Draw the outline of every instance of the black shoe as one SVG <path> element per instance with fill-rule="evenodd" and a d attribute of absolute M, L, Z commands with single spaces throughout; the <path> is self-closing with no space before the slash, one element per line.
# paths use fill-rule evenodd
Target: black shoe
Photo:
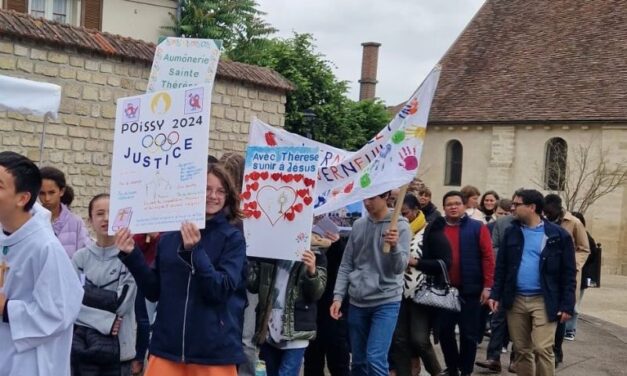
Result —
<path fill-rule="evenodd" d="M 440 376 L 459 376 L 459 374 L 457 370 L 453 370 L 449 371 L 448 369 L 444 369 L 439 375 Z"/>
<path fill-rule="evenodd" d="M 483 361 L 479 361 L 475 362 L 476 365 L 480 367 L 485 368 L 495 373 L 501 373 L 502 368 L 500 362 L 501 361 L 488 359 L 489 360 Z"/>

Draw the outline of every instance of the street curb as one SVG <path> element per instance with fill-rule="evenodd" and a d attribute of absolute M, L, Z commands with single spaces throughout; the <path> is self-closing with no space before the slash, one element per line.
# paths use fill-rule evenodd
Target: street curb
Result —
<path fill-rule="evenodd" d="M 627 328 L 623 327 L 596 317 L 591 316 L 583 314 L 579 314 L 579 319 L 580 319 L 590 324 L 599 329 L 616 338 L 625 344 L 627 344 Z"/>

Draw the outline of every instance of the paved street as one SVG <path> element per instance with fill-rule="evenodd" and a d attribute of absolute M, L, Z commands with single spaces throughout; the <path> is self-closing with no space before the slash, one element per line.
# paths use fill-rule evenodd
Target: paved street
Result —
<path fill-rule="evenodd" d="M 587 290 L 583 300 L 583 313 L 580 317 L 576 340 L 572 342 L 564 341 L 564 362 L 557 370 L 557 375 L 572 376 L 584 376 L 627 375 L 627 276 L 610 276 L 604 275 L 601 288 Z M 484 341 L 480 346 L 477 359 L 485 359 L 485 349 L 488 341 Z M 502 354 L 502 363 L 506 368 L 509 358 L 509 354 Z M 479 367 L 475 367 L 474 375 L 485 375 Z M 501 375 L 510 375 L 505 368 Z M 421 375 L 429 375 L 423 370 Z M 435 348 L 439 351 L 439 346 Z"/>

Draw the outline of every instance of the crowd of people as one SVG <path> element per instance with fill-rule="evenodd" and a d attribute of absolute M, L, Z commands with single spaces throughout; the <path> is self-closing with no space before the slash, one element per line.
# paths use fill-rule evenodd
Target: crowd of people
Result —
<path fill-rule="evenodd" d="M 349 236 L 331 233 L 313 234 L 311 247 L 298 262 L 247 257 L 239 201 L 245 160 L 236 153 L 208 160 L 205 229 L 185 221 L 178 232 L 135 234 L 126 229 L 108 236 L 109 196 L 105 191 L 90 199 L 87 212 L 92 238 L 81 218 L 70 210 L 74 195 L 62 171 L 53 167 L 38 168 L 24 156 L 11 152 L 0 152 L 0 273 L 0 349 L 0 375 L 182 375 L 251 376 L 257 374 L 262 363 L 268 376 L 298 376 L 303 368 L 305 376 L 324 376 L 326 367 L 332 376 L 412 376 L 422 367 L 431 375 L 472 375 L 475 366 L 487 372 L 501 373 L 501 355 L 511 342 L 509 370 L 520 375 L 552 375 L 563 360 L 562 341 L 576 339 L 577 306 L 590 279 L 588 267 L 598 257 L 595 242 L 586 231 L 583 215 L 565 210 L 558 195 L 520 188 L 508 199 L 491 190 L 483 193 L 470 185 L 443 195 L 440 212 L 429 188 L 417 180 L 411 183 L 404 198 L 391 191 L 366 199 L 364 216 L 353 223 Z M 449 284 L 459 292 L 459 311 L 415 302 L 416 292 L 426 286 L 449 288 Z M 477 345 L 489 334 L 486 360 L 477 360 Z M 401 217 L 393 227 L 394 201 L 402 200 Z M 441 364 L 435 350 L 438 343 L 445 362 Z"/>

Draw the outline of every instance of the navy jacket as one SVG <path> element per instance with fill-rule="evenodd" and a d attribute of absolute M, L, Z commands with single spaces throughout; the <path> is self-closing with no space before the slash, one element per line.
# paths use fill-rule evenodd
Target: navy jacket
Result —
<path fill-rule="evenodd" d="M 481 228 L 484 224 L 465 215 L 460 222 L 460 230 L 459 234 L 460 238 L 460 264 L 461 280 L 462 284 L 459 288 L 461 295 L 480 295 L 484 287 L 484 273 L 492 274 L 483 270 L 482 259 L 482 251 L 480 245 Z"/>
<path fill-rule="evenodd" d="M 546 244 L 541 253 L 539 266 L 542 292 L 549 321 L 556 321 L 558 312 L 565 312 L 571 315 L 574 313 L 576 280 L 575 251 L 571 235 L 559 226 L 544 220 L 544 229 L 546 237 Z M 520 222 L 516 219 L 506 230 L 505 235 L 499 248 L 496 265 L 495 280 L 491 293 L 491 299 L 499 301 L 502 309 L 511 309 L 517 292 L 517 277 L 524 245 L 524 239 Z"/>
<path fill-rule="evenodd" d="M 207 221 L 205 229 L 201 230 L 201 242 L 190 251 L 183 250 L 180 232 L 166 233 L 159 241 L 154 269 L 150 269 L 144 260 L 141 251 L 136 247 L 131 254 L 119 256 L 135 278 L 140 289 L 149 301 L 159 301 L 150 347 L 150 354 L 175 362 L 208 365 L 227 365 L 243 363 L 246 359 L 242 347 L 243 314 L 246 301 L 246 250 L 244 237 L 238 229 L 229 223 L 222 213 Z"/>

